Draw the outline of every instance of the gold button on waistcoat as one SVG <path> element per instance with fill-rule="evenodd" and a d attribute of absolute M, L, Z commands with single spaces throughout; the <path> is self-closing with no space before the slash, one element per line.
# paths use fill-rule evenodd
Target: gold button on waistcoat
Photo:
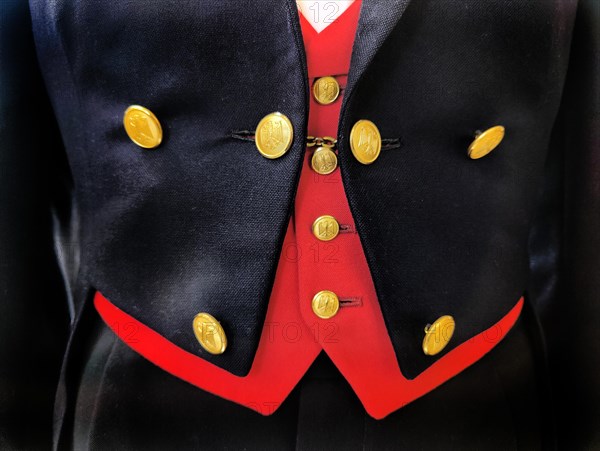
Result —
<path fill-rule="evenodd" d="M 339 224 L 333 216 L 325 215 L 321 216 L 315 220 L 312 226 L 312 231 L 314 236 L 318 239 L 322 241 L 329 241 L 334 239 L 339 233 Z"/>
<path fill-rule="evenodd" d="M 124 127 L 129 137 L 134 143 L 143 148 L 151 149 L 159 146 L 162 141 L 163 134 L 161 124 L 155 115 L 147 108 L 137 105 L 131 105 L 126 110 L 124 114 L 123 121 Z"/>
<path fill-rule="evenodd" d="M 336 294 L 331 291 L 326 290 L 318 292 L 313 298 L 312 301 L 312 309 L 315 314 L 320 318 L 325 319 L 329 319 L 333 317 L 337 314 L 340 305 L 339 300 Z"/>
<path fill-rule="evenodd" d="M 425 335 L 422 346 L 424 354 L 434 356 L 443 350 L 451 339 L 455 329 L 455 322 L 452 316 L 446 315 L 439 318 L 432 324 L 425 327 Z"/>
<path fill-rule="evenodd" d="M 371 164 L 378 158 L 381 150 L 381 137 L 377 126 L 372 122 L 368 120 L 359 120 L 354 125 L 350 134 L 350 144 L 351 150 L 355 158 L 362 164 Z"/>
<path fill-rule="evenodd" d="M 477 132 L 474 140 L 468 148 L 468 156 L 472 159 L 478 159 L 487 155 L 498 146 L 503 139 L 505 134 L 505 127 L 498 125 L 500 126 L 495 126 L 488 129 L 483 132 Z"/>
<path fill-rule="evenodd" d="M 208 352 L 215 355 L 222 354 L 225 350 L 227 346 L 227 339 L 223 328 L 219 322 L 211 315 L 203 312 L 196 315 L 193 321 L 193 328 L 195 336 L 202 347 Z"/>
<path fill-rule="evenodd" d="M 331 76 L 319 77 L 321 78 L 316 79 L 313 85 L 313 95 L 316 101 L 320 104 L 324 105 L 328 105 L 336 101 L 339 96 L 340 92 L 340 88 L 339 84 L 335 78 Z"/>
<path fill-rule="evenodd" d="M 293 129 L 291 121 L 284 115 L 278 112 L 274 112 L 267 115 L 262 119 L 257 126 L 255 134 L 255 140 L 256 146 L 259 151 L 265 158 L 274 159 L 281 157 L 288 151 L 291 146 L 293 139 Z"/>
<path fill-rule="evenodd" d="M 319 174 L 323 175 L 327 175 L 332 173 L 337 167 L 338 162 L 336 153 L 332 149 L 328 147 L 323 146 L 317 148 L 313 154 L 311 160 L 311 166 L 313 170 Z"/>

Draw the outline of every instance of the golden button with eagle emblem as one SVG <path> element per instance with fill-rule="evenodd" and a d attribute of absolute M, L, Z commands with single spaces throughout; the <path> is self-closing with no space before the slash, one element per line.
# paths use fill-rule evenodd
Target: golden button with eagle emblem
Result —
<path fill-rule="evenodd" d="M 327 215 L 323 215 L 316 219 L 313 224 L 312 229 L 313 235 L 318 239 L 322 241 L 328 241 L 332 240 L 338 236 L 340 228 L 337 220 L 333 216 Z"/>
<path fill-rule="evenodd" d="M 337 157 L 335 153 L 332 149 L 328 147 L 323 146 L 316 149 L 311 158 L 311 166 L 313 170 L 319 174 L 323 175 L 327 175 L 332 173 L 336 169 L 338 164 Z"/>
<path fill-rule="evenodd" d="M 376 125 L 371 121 L 363 119 L 356 122 L 352 128 L 350 135 L 350 144 L 351 150 L 355 158 L 361 163 L 367 165 L 373 163 L 379 156 L 381 149 L 382 142 L 380 133 Z"/>
<path fill-rule="evenodd" d="M 274 159 L 281 157 L 288 151 L 291 146 L 293 139 L 293 127 L 291 122 L 286 116 L 279 112 L 275 112 L 267 115 L 262 119 L 257 126 L 255 133 L 255 143 L 258 150 L 265 158 Z"/>
<path fill-rule="evenodd" d="M 325 76 L 316 79 L 313 85 L 313 95 L 315 99 L 319 104 L 323 105 L 327 105 L 331 104 L 337 100 L 339 96 L 340 92 L 340 87 L 338 81 L 334 77 L 330 76 Z"/>
<path fill-rule="evenodd" d="M 208 352 L 215 355 L 222 354 L 225 350 L 227 346 L 227 339 L 223 328 L 219 322 L 210 314 L 203 312 L 196 315 L 193 320 L 193 330 L 196 337 L 201 346 Z"/>
<path fill-rule="evenodd" d="M 124 114 L 123 121 L 124 127 L 128 136 L 134 143 L 143 148 L 149 149 L 156 148 L 162 141 L 163 134 L 161 124 L 155 115 L 148 109 L 139 105 L 131 105 L 126 110 Z"/>
<path fill-rule="evenodd" d="M 505 128 L 500 125 L 488 129 L 483 132 L 479 131 L 475 133 L 475 138 L 468 149 L 468 156 L 472 159 L 478 159 L 487 155 L 499 145 L 503 139 L 505 134 Z"/>
<path fill-rule="evenodd" d="M 339 310 L 340 304 L 338 296 L 334 292 L 325 290 L 319 292 L 313 297 L 312 302 L 312 309 L 316 316 L 323 319 L 329 319 L 335 316 Z"/>
<path fill-rule="evenodd" d="M 432 356 L 435 355 L 442 351 L 447 345 L 452 337 L 455 329 L 455 322 L 452 316 L 448 315 L 444 315 L 436 320 L 433 324 L 428 324 L 425 328 L 425 335 L 422 346 L 424 354 Z"/>

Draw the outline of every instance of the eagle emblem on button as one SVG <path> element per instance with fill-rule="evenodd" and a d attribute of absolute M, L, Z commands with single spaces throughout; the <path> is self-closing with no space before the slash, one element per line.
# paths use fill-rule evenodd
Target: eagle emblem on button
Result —
<path fill-rule="evenodd" d="M 361 163 L 367 165 L 373 163 L 379 156 L 381 149 L 382 142 L 380 133 L 376 125 L 371 121 L 363 119 L 356 122 L 351 130 L 350 137 L 350 144 L 351 150 L 355 158 Z"/>
<path fill-rule="evenodd" d="M 274 159 L 281 157 L 288 151 L 292 143 L 293 137 L 293 128 L 290 120 L 284 115 L 278 112 L 274 112 L 269 114 L 262 119 L 257 126 L 255 134 L 255 143 L 258 150 L 265 158 Z"/>

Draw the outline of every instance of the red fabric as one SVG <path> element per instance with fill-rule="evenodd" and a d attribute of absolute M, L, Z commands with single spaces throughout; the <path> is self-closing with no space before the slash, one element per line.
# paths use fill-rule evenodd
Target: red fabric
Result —
<path fill-rule="evenodd" d="M 254 362 L 248 376 L 238 377 L 178 347 L 112 304 L 97 291 L 94 301 L 97 310 L 109 326 L 133 349 L 168 372 L 205 390 L 268 415 L 275 411 L 304 374 L 321 350 L 325 351 L 353 388 L 369 414 L 375 418 L 382 418 L 433 389 L 479 359 L 499 342 L 513 325 L 521 311 L 523 299 L 519 300 L 510 312 L 494 326 L 449 352 L 414 380 L 403 378 L 381 312 L 358 234 L 354 232 L 354 225 L 338 169 L 328 176 L 317 175 L 310 167 L 310 152 L 307 153 L 299 183 L 294 215 L 288 227 L 263 330 Z M 318 34 L 300 14 L 310 81 L 319 76 L 334 75 L 345 86 L 361 0 L 356 0 L 336 21 Z M 321 106 L 311 97 L 309 120 L 309 134 L 315 136 L 336 136 L 341 97 L 333 105 Z M 355 306 L 343 306 L 336 316 L 329 320 L 318 319 L 311 310 L 311 301 L 316 292 L 330 289 L 342 299 L 353 299 Z M 320 242 L 312 235 L 311 226 L 316 218 L 326 214 L 334 216 L 340 224 L 349 226 L 350 232 L 342 233 L 331 242 Z M 415 336 L 415 346 L 421 347 L 422 337 Z M 453 312 L 438 312 L 440 316 Z"/>

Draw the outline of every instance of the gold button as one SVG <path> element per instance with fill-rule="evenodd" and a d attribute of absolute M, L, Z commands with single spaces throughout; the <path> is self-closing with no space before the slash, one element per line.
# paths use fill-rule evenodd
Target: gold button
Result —
<path fill-rule="evenodd" d="M 318 147 L 313 154 L 311 160 L 311 166 L 316 173 L 323 175 L 327 175 L 332 173 L 337 167 L 338 162 L 337 159 L 337 154 L 328 147 Z"/>
<path fill-rule="evenodd" d="M 446 315 L 439 318 L 431 325 L 427 325 L 425 328 L 425 335 L 422 346 L 423 348 L 423 352 L 427 355 L 436 355 L 444 349 L 450 340 L 455 330 L 455 322 L 452 316 Z"/>
<path fill-rule="evenodd" d="M 218 321 L 211 315 L 207 313 L 199 313 L 194 317 L 193 324 L 193 329 L 196 337 L 201 346 L 208 352 L 215 355 L 222 354 L 225 350 L 227 346 L 227 339 L 224 330 Z"/>
<path fill-rule="evenodd" d="M 324 105 L 328 105 L 334 102 L 339 96 L 340 92 L 340 88 L 339 84 L 335 78 L 331 76 L 319 77 L 321 78 L 316 79 L 313 85 L 313 95 L 316 101 L 320 104 Z"/>
<path fill-rule="evenodd" d="M 378 157 L 381 150 L 381 137 L 377 126 L 372 122 L 368 120 L 359 120 L 354 125 L 350 134 L 350 146 L 353 154 L 358 161 L 363 164 L 372 164 Z"/>
<path fill-rule="evenodd" d="M 318 239 L 322 241 L 329 241 L 334 239 L 339 233 L 339 224 L 333 216 L 325 215 L 321 216 L 315 220 L 312 226 L 312 231 L 314 236 Z"/>
<path fill-rule="evenodd" d="M 484 157 L 497 147 L 503 139 L 505 134 L 505 128 L 502 126 L 495 126 L 483 132 L 478 132 L 474 140 L 468 148 L 468 154 L 471 159 L 478 159 Z"/>
<path fill-rule="evenodd" d="M 257 126 L 255 134 L 255 142 L 259 151 L 265 158 L 274 159 L 281 157 L 288 151 L 291 146 L 293 138 L 293 128 L 290 120 L 284 115 L 278 112 L 274 112 L 269 114 L 262 119 Z"/>
<path fill-rule="evenodd" d="M 159 146 L 162 141 L 163 134 L 161 125 L 158 119 L 151 111 L 144 107 L 137 105 L 131 105 L 126 110 L 124 114 L 123 121 L 125 129 L 129 137 L 134 143 L 143 148 L 151 149 Z"/>
<path fill-rule="evenodd" d="M 329 319 L 336 315 L 339 309 L 339 300 L 336 294 L 327 290 L 318 292 L 313 298 L 312 301 L 312 309 L 315 314 L 320 318 L 325 319 Z"/>

